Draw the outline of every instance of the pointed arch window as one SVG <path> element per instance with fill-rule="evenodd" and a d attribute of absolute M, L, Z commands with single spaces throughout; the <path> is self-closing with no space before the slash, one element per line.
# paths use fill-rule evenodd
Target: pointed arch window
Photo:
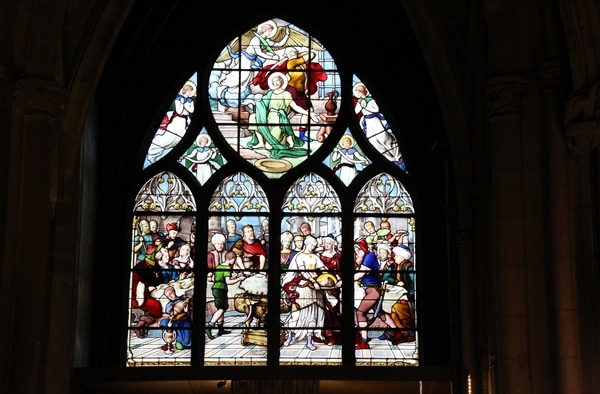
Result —
<path fill-rule="evenodd" d="M 380 109 L 378 102 L 358 75 L 338 70 L 334 57 L 318 39 L 295 24 L 276 18 L 262 22 L 232 40 L 218 55 L 209 73 L 195 72 L 172 82 L 180 88 L 145 146 L 139 175 L 147 177 L 133 201 L 129 271 L 128 321 L 121 334 L 126 342 L 125 358 L 128 366 L 276 366 L 297 365 L 352 366 L 420 366 L 420 340 L 417 319 L 417 213 L 409 187 L 412 181 L 395 130 Z"/>

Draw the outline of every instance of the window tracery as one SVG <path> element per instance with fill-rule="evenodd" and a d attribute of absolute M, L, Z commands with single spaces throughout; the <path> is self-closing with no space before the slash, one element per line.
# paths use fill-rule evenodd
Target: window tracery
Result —
<path fill-rule="evenodd" d="M 197 95 L 199 73 L 188 76 L 163 118 L 147 150 L 142 169 L 150 173 L 158 162 L 170 169 L 153 175 L 139 191 L 134 201 L 133 216 L 127 358 L 128 366 L 230 365 L 345 365 L 351 352 L 353 365 L 419 366 L 416 283 L 416 215 L 411 196 L 399 178 L 409 176 L 396 136 L 365 84 L 354 74 L 346 87 L 333 58 L 319 40 L 292 23 L 276 18 L 257 25 L 231 41 L 218 56 L 208 77 L 208 92 Z M 340 109 L 347 104 L 355 116 L 342 119 Z M 201 107 L 209 108 L 213 118 L 209 121 L 198 114 Z M 180 146 L 187 133 L 195 133 L 193 144 Z M 368 168 L 385 171 L 365 177 Z M 367 153 L 367 145 L 379 155 Z M 328 143 L 330 138 L 340 142 L 336 145 Z M 276 282 L 279 292 L 272 294 Z"/>

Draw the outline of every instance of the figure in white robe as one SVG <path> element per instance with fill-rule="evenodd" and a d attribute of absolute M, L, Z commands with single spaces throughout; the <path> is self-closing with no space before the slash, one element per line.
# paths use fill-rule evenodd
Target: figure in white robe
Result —
<path fill-rule="evenodd" d="M 193 114 L 195 108 L 194 99 L 196 88 L 195 84 L 191 81 L 187 81 L 174 101 L 174 111 L 167 113 L 163 119 L 160 126 L 149 147 L 146 159 L 151 164 L 157 161 L 157 159 L 177 145 L 184 135 L 190 122 L 190 115 Z"/>
<path fill-rule="evenodd" d="M 349 135 L 344 135 L 341 139 L 339 144 L 342 149 L 334 148 L 330 159 L 334 162 L 340 161 L 335 166 L 333 170 L 344 184 L 349 185 L 359 172 L 359 169 L 367 165 L 369 161 L 353 146 L 355 145 L 353 137 Z"/>
<path fill-rule="evenodd" d="M 403 162 L 396 138 L 391 132 L 383 115 L 380 113 L 379 106 L 370 94 L 365 85 L 361 83 L 357 83 L 353 88 L 353 94 L 357 99 L 355 106 L 355 113 L 361 116 L 359 120 L 364 133 L 373 147 L 377 150 L 386 158 L 391 161 L 398 162 Z"/>
<path fill-rule="evenodd" d="M 303 250 L 294 256 L 282 280 L 282 287 L 291 306 L 291 312 L 286 324 L 290 329 L 284 345 L 288 346 L 294 342 L 306 339 L 305 347 L 314 351 L 316 347 L 313 343 L 313 337 L 317 337 L 321 340 L 325 340 L 320 331 L 324 324 L 325 315 L 323 298 L 320 292 L 320 286 L 316 279 L 320 273 L 328 270 L 315 251 L 318 241 L 310 235 L 305 238 Z"/>
<path fill-rule="evenodd" d="M 198 181 L 202 186 L 220 166 L 214 160 L 218 153 L 217 149 L 213 147 L 210 147 L 211 140 L 208 134 L 203 133 L 198 136 L 196 140 L 196 145 L 190 153 L 182 158 L 193 163 L 190 169 L 195 174 Z"/>

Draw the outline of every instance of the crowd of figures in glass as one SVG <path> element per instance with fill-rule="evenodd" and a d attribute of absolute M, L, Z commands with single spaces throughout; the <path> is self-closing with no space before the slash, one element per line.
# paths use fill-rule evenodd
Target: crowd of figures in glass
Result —
<path fill-rule="evenodd" d="M 416 301 L 414 253 L 415 241 L 415 224 L 412 200 L 403 186 L 398 180 L 386 173 L 382 173 L 367 183 L 359 193 L 354 210 L 357 216 L 354 222 L 354 271 L 355 345 L 356 361 L 358 365 L 418 365 L 418 353 L 416 345 Z M 370 350 L 387 344 L 398 345 L 396 354 L 391 358 L 387 355 L 382 357 Z"/>
<path fill-rule="evenodd" d="M 281 19 L 272 19 L 260 24 L 232 40 L 223 50 L 214 64 L 209 81 L 209 99 L 215 120 L 220 131 L 235 151 L 269 176 L 275 178 L 304 161 L 323 144 L 337 118 L 340 81 L 336 66 L 328 51 L 316 39 L 297 27 Z"/>
<path fill-rule="evenodd" d="M 206 365 L 265 365 L 267 358 L 267 323 L 269 251 L 269 205 L 264 191 L 254 180 L 244 173 L 237 173 L 224 179 L 215 190 L 209 204 L 208 210 L 211 214 L 208 220 L 208 228 L 206 294 L 205 348 L 204 359 Z M 229 353 L 225 358 L 220 351 L 225 347 L 229 348 Z"/>
<path fill-rule="evenodd" d="M 266 363 L 267 355 L 267 310 L 268 278 L 267 271 L 269 263 L 268 254 L 269 230 L 268 219 L 263 216 L 251 216 L 237 217 L 225 215 L 210 217 L 209 222 L 210 242 L 206 261 L 208 270 L 207 281 L 205 336 L 205 364 L 231 365 L 236 364 L 261 365 Z M 225 345 L 235 357 L 225 357 L 216 355 Z"/>
<path fill-rule="evenodd" d="M 327 363 L 331 365 L 341 362 L 341 319 L 342 315 L 341 302 L 341 278 L 342 268 L 341 241 L 342 237 L 340 213 L 341 205 L 338 195 L 328 183 L 317 174 L 310 173 L 293 183 L 288 191 L 282 206 L 283 217 L 281 223 L 281 249 L 280 253 L 281 283 L 281 337 L 283 344 L 280 353 L 280 364 L 304 364 Z M 336 344 L 335 350 L 325 358 L 321 355 L 313 353 L 321 346 L 333 348 Z"/>
<path fill-rule="evenodd" d="M 192 343 L 192 329 L 194 281 L 196 218 L 184 212 L 196 210 L 194 198 L 185 184 L 173 174 L 165 172 L 150 179 L 141 189 L 136 198 L 135 213 L 132 229 L 132 249 L 130 286 L 130 312 L 128 344 L 128 365 L 159 365 L 167 355 L 181 363 L 188 363 L 190 359 L 190 350 Z"/>

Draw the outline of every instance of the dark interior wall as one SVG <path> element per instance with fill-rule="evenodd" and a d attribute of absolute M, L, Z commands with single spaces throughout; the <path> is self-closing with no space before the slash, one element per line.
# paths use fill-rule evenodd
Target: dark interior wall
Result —
<path fill-rule="evenodd" d="M 141 161 L 141 153 L 181 80 L 197 68 L 205 70 L 232 36 L 271 16 L 287 19 L 310 31 L 328 47 L 344 72 L 355 71 L 367 82 L 402 135 L 400 139 L 416 182 L 409 185 L 421 197 L 420 206 L 433 207 L 423 232 L 428 239 L 426 252 L 435 266 L 451 269 L 433 278 L 450 300 L 423 295 L 433 307 L 423 311 L 440 317 L 443 335 L 426 342 L 423 357 L 432 365 L 461 365 L 481 392 L 583 393 L 600 392 L 599 307 L 593 300 L 600 291 L 597 224 L 598 218 L 597 96 L 600 13 L 596 1 L 432 0 L 370 3 L 354 6 L 311 1 L 296 5 L 241 3 L 207 5 L 192 1 L 93 0 L 87 1 L 0 1 L 0 125 L 0 174 L 6 186 L 0 189 L 0 234 L 3 253 L 0 292 L 5 303 L 1 335 L 0 392 L 64 392 L 75 366 L 112 366 L 123 352 L 112 340 L 124 320 L 127 278 L 123 271 L 129 249 L 127 228 L 122 227 L 138 184 L 131 184 Z M 462 340 L 444 331 L 448 326 L 467 340 Z M 382 67 L 376 74 L 367 72 L 374 63 Z M 82 321 L 73 340 L 73 321 Z M 442 216 L 447 220 L 444 226 L 434 220 Z M 448 194 L 427 192 L 446 188 Z M 212 15 L 227 16 L 223 23 Z"/>

